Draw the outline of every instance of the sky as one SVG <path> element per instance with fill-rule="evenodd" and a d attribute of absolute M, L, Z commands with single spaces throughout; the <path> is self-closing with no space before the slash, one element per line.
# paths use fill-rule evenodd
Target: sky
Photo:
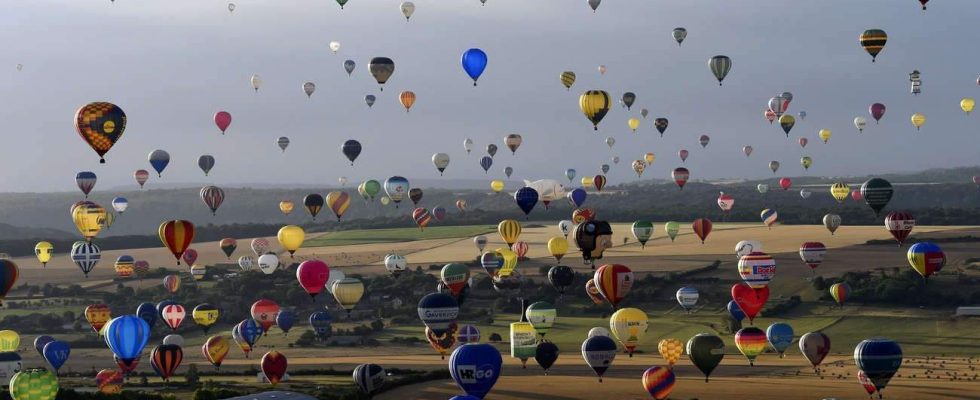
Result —
<path fill-rule="evenodd" d="M 355 182 L 401 175 L 411 179 L 438 179 L 431 155 L 442 151 L 452 156 L 445 179 L 503 179 L 506 165 L 515 168 L 512 180 L 562 178 L 565 168 L 575 168 L 580 176 L 597 174 L 601 164 L 611 164 L 610 184 L 636 180 L 629 163 L 651 151 L 658 157 L 641 179 L 664 179 L 679 165 L 691 169 L 692 179 L 757 178 L 772 176 L 767 164 L 774 159 L 782 163 L 778 176 L 801 176 L 800 156 L 810 155 L 815 163 L 806 174 L 824 176 L 857 175 L 979 164 L 980 115 L 966 115 L 958 108 L 961 97 L 978 97 L 980 9 L 972 0 L 934 1 L 924 13 L 915 0 L 838 0 L 775 2 L 605 0 L 594 14 L 584 0 L 477 0 L 415 0 L 416 12 L 407 23 L 396 0 L 351 0 L 343 11 L 333 0 L 239 0 L 233 13 L 222 0 L 36 0 L 6 4 L 0 16 L 0 93 L 5 142 L 0 192 L 75 191 L 75 172 L 90 170 L 100 177 L 95 189 L 132 185 L 134 169 L 150 169 L 146 156 L 155 149 L 168 150 L 173 160 L 160 179 L 154 175 L 148 184 L 184 182 L 230 186 L 272 184 L 335 185 L 341 175 Z M 73 129 L 74 110 L 91 101 L 112 101 L 128 113 L 128 128 L 103 165 Z M 577 107 L 580 93 L 601 88 L 617 99 L 628 90 L 638 95 L 631 112 L 615 105 L 595 131 Z M 761 115 L 769 98 L 787 90 L 795 95 L 789 112 L 807 111 L 786 138 L 778 124 L 770 125 Z M 459 56 L 472 46 L 485 50 L 490 61 L 476 88 L 461 68 Z M 886 30 L 890 39 L 875 64 L 858 43 L 858 34 L 871 27 Z M 367 69 L 368 60 L 378 55 L 393 58 L 397 70 L 381 92 Z M 716 53 L 732 57 L 733 68 L 720 88 L 706 63 Z M 365 149 L 352 168 L 339 149 L 346 139 L 359 139 Z M 488 175 L 478 164 L 489 142 L 501 148 Z M 211 116 L 222 109 L 234 116 L 226 135 L 221 135 Z M 922 72 L 922 94 L 912 97 L 907 74 L 916 68 Z M 521 133 L 525 142 L 513 156 L 502 142 L 509 133 Z M 407 114 L 398 101 L 399 91 L 413 90 L 419 99 Z M 197 157 L 211 153 L 217 162 L 208 178 L 197 167 Z M 888 110 L 878 126 L 868 115 L 869 104 L 883 102 Z M 563 70 L 574 70 L 579 78 L 568 92 L 557 79 Z M 651 112 L 635 134 L 626 125 L 644 107 Z M 671 121 L 662 139 L 653 127 L 653 119 L 662 115 Z M 685 27 L 690 33 L 680 48 L 670 35 L 674 27 Z M 918 133 L 908 120 L 917 111 L 929 119 Z M 856 115 L 868 118 L 869 127 L 860 135 L 851 122 Z M 820 143 L 816 132 L 825 128 L 834 132 L 829 144 Z M 280 135 L 292 139 L 285 154 L 275 144 Z M 462 143 L 466 137 L 475 140 L 474 154 L 466 155 Z M 308 80 L 318 85 L 309 100 L 301 87 Z M 341 64 L 349 58 L 358 64 L 349 78 Z M 256 73 L 264 84 L 256 93 L 248 80 Z M 366 93 L 379 97 L 372 109 L 363 103 Z M 682 147 L 692 154 L 683 165 L 676 154 Z M 705 150 L 697 142 L 701 133 L 712 138 Z M 327 48 L 332 40 L 343 45 L 336 55 Z M 805 149 L 796 144 L 801 135 L 811 140 Z M 750 158 L 741 153 L 746 144 L 755 148 Z M 612 149 L 605 145 L 606 136 L 617 139 Z"/>

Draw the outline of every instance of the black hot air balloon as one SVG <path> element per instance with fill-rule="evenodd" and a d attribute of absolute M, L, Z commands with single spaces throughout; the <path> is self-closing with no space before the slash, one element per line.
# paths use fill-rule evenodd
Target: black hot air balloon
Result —
<path fill-rule="evenodd" d="M 356 140 L 350 139 L 352 140 L 348 140 L 343 144 L 342 149 L 343 154 L 347 157 L 353 167 L 354 162 L 361 152 L 362 148 L 361 143 Z"/>
<path fill-rule="evenodd" d="M 885 207 L 892 197 L 894 192 L 892 185 L 886 180 L 879 178 L 873 178 L 861 185 L 860 192 L 867 205 L 871 207 L 878 216 L 881 210 Z"/>

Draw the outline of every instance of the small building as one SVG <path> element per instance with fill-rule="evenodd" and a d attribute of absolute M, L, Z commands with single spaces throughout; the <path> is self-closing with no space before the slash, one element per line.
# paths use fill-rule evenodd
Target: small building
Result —
<path fill-rule="evenodd" d="M 957 307 L 956 311 L 955 316 L 980 316 L 980 306 L 963 306 L 961 307 Z"/>

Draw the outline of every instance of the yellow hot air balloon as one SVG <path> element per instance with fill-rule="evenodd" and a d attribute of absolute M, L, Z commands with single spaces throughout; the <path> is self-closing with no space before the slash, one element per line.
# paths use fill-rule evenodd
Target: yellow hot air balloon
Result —
<path fill-rule="evenodd" d="M 636 118 L 630 118 L 628 121 L 628 125 L 633 132 L 637 132 L 636 131 L 640 125 L 640 120 Z"/>
<path fill-rule="evenodd" d="M 824 143 L 827 143 L 832 135 L 831 131 L 828 129 L 822 129 L 818 132 L 818 136 L 822 139 Z"/>
<path fill-rule="evenodd" d="M 649 152 L 644 155 L 644 160 L 648 166 L 653 164 L 652 163 L 655 161 L 656 157 L 654 153 L 650 152 Z"/>
<path fill-rule="evenodd" d="M 106 218 L 106 211 L 101 205 L 94 204 L 82 204 L 75 208 L 72 214 L 73 221 L 79 231 L 86 240 L 90 241 L 103 229 Z"/>
<path fill-rule="evenodd" d="M 301 227 L 294 225 L 285 225 L 278 232 L 277 238 L 282 248 L 288 251 L 291 256 L 301 247 L 305 239 L 305 231 Z"/>
<path fill-rule="evenodd" d="M 975 104 L 975 100 L 972 98 L 963 98 L 960 103 L 960 106 L 963 111 L 968 114 L 974 109 Z"/>
<path fill-rule="evenodd" d="M 658 350 L 661 356 L 668 364 L 668 368 L 672 368 L 674 364 L 678 361 L 683 354 L 684 350 L 684 343 L 677 339 L 671 338 L 661 340 L 658 344 Z"/>
<path fill-rule="evenodd" d="M 511 219 L 501 221 L 498 225 L 498 232 L 501 237 L 508 245 L 508 247 L 512 246 L 518 239 L 521 233 L 521 226 L 519 222 Z"/>
<path fill-rule="evenodd" d="M 505 184 L 503 181 L 499 180 L 494 180 L 490 182 L 490 186 L 491 190 L 495 193 L 500 193 L 504 188 Z"/>
<path fill-rule="evenodd" d="M 919 113 L 914 113 L 911 117 L 911 121 L 912 125 L 916 127 L 918 131 L 925 122 L 926 122 L 926 118 L 923 114 Z"/>
<path fill-rule="evenodd" d="M 807 171 L 810 166 L 812 166 L 812 158 L 808 156 L 805 156 L 801 158 L 801 164 Z"/>
<path fill-rule="evenodd" d="M 517 254 L 508 248 L 501 247 L 494 250 L 498 253 L 503 257 L 504 262 L 501 268 L 498 272 L 498 277 L 507 277 L 511 275 L 516 267 L 518 260 Z"/>
<path fill-rule="evenodd" d="M 0 333 L 0 352 L 15 352 L 18 350 L 20 343 L 20 337 L 18 333 L 12 330 L 2 330 Z"/>
<path fill-rule="evenodd" d="M 850 188 L 847 184 L 842 182 L 832 184 L 830 191 L 835 200 L 840 203 L 844 202 L 850 195 Z"/>
<path fill-rule="evenodd" d="M 279 203 L 279 208 L 281 212 L 285 215 L 289 215 L 293 210 L 294 208 L 294 204 L 292 201 L 284 200 Z"/>
<path fill-rule="evenodd" d="M 593 186 L 593 182 L 594 178 L 590 176 L 585 176 L 587 177 L 582 177 L 580 181 L 584 189 L 585 188 L 589 188 Z"/>
<path fill-rule="evenodd" d="M 192 313 L 192 317 L 196 324 L 202 327 L 207 334 L 208 329 L 217 322 L 220 315 L 220 312 L 218 308 L 209 304 L 201 304 L 193 309 Z"/>
<path fill-rule="evenodd" d="M 399 100 L 406 110 L 407 113 L 414 104 L 416 100 L 416 96 L 414 92 L 410 91 L 403 91 L 399 96 Z"/>
<path fill-rule="evenodd" d="M 560 262 L 561 258 L 567 253 L 569 246 L 567 240 L 564 236 L 555 236 L 550 238 L 547 244 L 548 250 L 552 256 L 556 258 L 556 260 Z"/>
<path fill-rule="evenodd" d="M 580 108 L 583 113 L 594 125 L 594 130 L 598 130 L 597 125 L 609 111 L 611 103 L 610 97 L 607 92 L 600 90 L 590 90 L 583 93 L 580 97 Z"/>
<path fill-rule="evenodd" d="M 363 282 L 356 278 L 346 277 L 345 278 L 334 282 L 332 286 L 332 293 L 337 301 L 347 312 L 349 317 L 351 311 L 360 300 L 364 293 L 364 286 Z"/>
<path fill-rule="evenodd" d="M 49 262 L 52 257 L 54 246 L 49 242 L 45 241 L 41 241 L 36 244 L 35 249 L 35 253 L 39 261 L 44 267 Z"/>
<path fill-rule="evenodd" d="M 325 198 L 325 203 L 335 215 L 339 221 L 349 207 L 351 202 L 351 196 L 345 191 L 331 191 Z"/>
<path fill-rule="evenodd" d="M 191 274 L 194 280 L 198 281 L 202 281 L 206 277 L 207 269 L 206 265 L 193 264 L 190 269 Z"/>
<path fill-rule="evenodd" d="M 624 308 L 615 312 L 610 318 L 610 331 L 619 342 L 624 346 L 631 357 L 637 345 L 647 330 L 648 324 L 648 317 L 646 313 L 639 309 L 635 308 Z"/>

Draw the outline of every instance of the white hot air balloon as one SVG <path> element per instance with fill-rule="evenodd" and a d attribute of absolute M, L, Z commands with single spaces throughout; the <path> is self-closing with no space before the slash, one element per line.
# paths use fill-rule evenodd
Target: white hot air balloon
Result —
<path fill-rule="evenodd" d="M 450 156 L 445 153 L 436 153 L 431 157 L 432 162 L 437 169 L 442 176 L 450 161 Z"/>
<path fill-rule="evenodd" d="M 259 268 L 263 273 L 268 274 L 272 274 L 279 266 L 279 257 L 275 254 L 270 253 L 261 255 L 258 259 L 258 264 Z"/>
<path fill-rule="evenodd" d="M 259 89 L 262 83 L 262 81 L 261 77 L 257 74 L 253 74 L 250 79 L 251 84 L 255 91 L 257 92 Z"/>
<path fill-rule="evenodd" d="M 341 46 L 340 42 L 336 41 L 330 41 L 329 46 L 330 50 L 335 54 L 338 52 L 341 47 Z"/>
<path fill-rule="evenodd" d="M 415 10 L 415 5 L 413 2 L 407 1 L 402 3 L 401 3 L 400 7 L 402 14 L 406 17 L 406 21 L 408 21 L 414 12 Z"/>

